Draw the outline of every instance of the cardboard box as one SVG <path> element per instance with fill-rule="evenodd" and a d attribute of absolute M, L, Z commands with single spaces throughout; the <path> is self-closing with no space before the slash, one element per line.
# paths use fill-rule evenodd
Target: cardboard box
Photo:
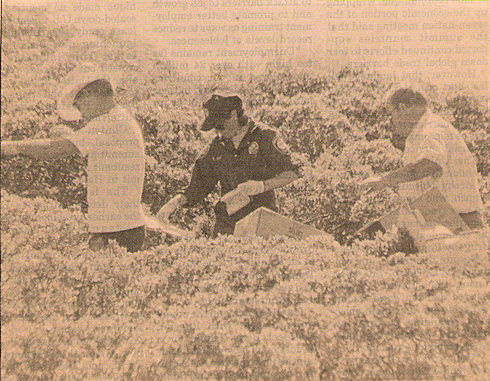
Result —
<path fill-rule="evenodd" d="M 236 236 L 258 236 L 266 238 L 275 235 L 282 235 L 298 239 L 303 239 L 306 237 L 316 235 L 320 235 L 329 236 L 326 232 L 314 228 L 308 225 L 303 224 L 287 217 L 281 215 L 263 207 L 256 210 L 236 223 L 234 234 Z"/>
<path fill-rule="evenodd" d="M 437 188 L 432 188 L 409 204 L 409 209 L 418 211 L 424 219 L 425 224 L 433 226 L 439 225 L 445 227 L 455 234 L 470 230 L 459 215 L 451 206 Z M 391 229 L 394 225 L 399 226 L 400 215 L 406 214 L 406 210 L 400 207 L 391 211 L 378 219 L 367 224 L 360 229 L 357 233 L 373 233 L 377 231 L 381 231 L 385 232 Z"/>

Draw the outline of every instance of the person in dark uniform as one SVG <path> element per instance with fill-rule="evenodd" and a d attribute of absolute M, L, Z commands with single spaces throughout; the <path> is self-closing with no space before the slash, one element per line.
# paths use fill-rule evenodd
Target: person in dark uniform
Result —
<path fill-rule="evenodd" d="M 273 130 L 260 127 L 244 114 L 241 97 L 234 95 L 225 95 L 215 94 L 202 105 L 207 115 L 200 130 L 204 131 L 215 130 L 217 135 L 204 154 L 199 157 L 194 166 L 190 183 L 184 192 L 178 194 L 164 205 L 158 212 L 157 217 L 166 223 L 170 215 L 177 209 L 183 206 L 191 206 L 203 200 L 220 182 L 222 196 L 237 188 L 244 194 L 250 197 L 250 203 L 229 216 L 225 203 L 221 201 L 215 205 L 216 222 L 213 233 L 213 238 L 219 234 L 233 234 L 236 222 L 261 206 L 277 211 L 274 189 L 287 185 L 299 177 L 297 166 L 292 164 L 288 148 L 278 134 Z"/>

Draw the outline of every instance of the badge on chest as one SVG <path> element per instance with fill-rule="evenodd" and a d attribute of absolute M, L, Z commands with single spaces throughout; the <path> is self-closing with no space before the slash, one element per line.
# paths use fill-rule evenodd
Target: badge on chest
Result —
<path fill-rule="evenodd" d="M 259 151 L 259 147 L 258 143 L 254 141 L 254 142 L 251 143 L 248 148 L 248 153 L 251 155 L 257 155 Z"/>

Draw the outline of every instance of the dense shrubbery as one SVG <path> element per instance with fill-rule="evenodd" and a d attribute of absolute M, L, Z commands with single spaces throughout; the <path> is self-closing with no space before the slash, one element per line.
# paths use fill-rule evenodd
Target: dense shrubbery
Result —
<path fill-rule="evenodd" d="M 251 379 L 255 380 L 314 379 L 485 379 L 488 373 L 485 357 L 489 332 L 487 271 L 485 267 L 470 263 L 464 269 L 429 267 L 424 256 L 407 256 L 399 252 L 385 257 L 392 244 L 385 239 L 347 249 L 332 240 L 297 241 L 279 237 L 271 240 L 222 237 L 215 240 L 199 239 L 130 254 L 115 245 L 102 252 L 92 252 L 87 248 L 85 226 L 81 211 L 63 209 L 53 201 L 38 198 L 30 200 L 2 192 L 1 240 L 2 260 L 2 379 Z"/>
<path fill-rule="evenodd" d="M 197 132 L 202 115 L 201 104 L 202 96 L 213 83 L 198 85 L 184 84 L 170 64 L 153 57 L 150 48 L 132 43 L 131 48 L 114 33 L 101 31 L 80 38 L 73 28 L 51 26 L 43 20 L 43 13 L 23 15 L 7 11 L 3 23 L 5 34 L 2 49 L 7 53 L 2 64 L 2 138 L 47 137 L 51 128 L 61 122 L 56 115 L 53 94 L 57 93 L 60 79 L 82 60 L 90 59 L 104 68 L 110 61 L 111 67 L 119 67 L 124 73 L 119 82 L 118 101 L 131 108 L 143 129 L 147 147 L 148 163 L 143 200 L 153 213 L 189 181 L 189 169 L 208 139 Z M 261 75 L 233 82 L 244 95 L 250 112 L 256 119 L 280 131 L 288 142 L 295 158 L 303 164 L 305 177 L 293 185 L 280 191 L 282 212 L 301 221 L 314 220 L 316 226 L 333 234 L 342 241 L 369 219 L 378 216 L 392 206 L 397 200 L 390 192 L 372 196 L 357 193 L 353 185 L 357 181 L 377 172 L 396 168 L 401 152 L 388 142 L 391 137 L 387 116 L 379 102 L 389 84 L 374 73 L 345 68 L 336 73 L 299 72 L 289 69 L 275 69 Z M 2 161 L 2 187 L 14 193 L 32 196 L 41 195 L 55 199 L 65 206 L 76 204 L 85 207 L 84 161 L 78 157 L 47 163 L 21 157 Z M 482 193 L 488 203 L 488 182 L 490 154 L 489 110 L 482 102 L 466 94 L 455 93 L 433 106 L 447 117 L 462 131 L 470 148 L 477 158 L 479 170 L 482 176 Z M 178 214 L 174 221 L 199 231 L 208 231 L 211 217 L 210 202 L 202 207 Z M 29 50 L 26 45 L 34 38 L 39 49 Z M 111 41 L 104 45 L 100 41 Z"/>
<path fill-rule="evenodd" d="M 489 331 L 487 269 L 471 262 L 464 270 L 429 266 L 424 255 L 408 256 L 399 252 L 400 242 L 389 234 L 344 248 L 333 240 L 299 242 L 283 238 L 246 240 L 230 237 L 213 240 L 199 239 L 163 246 L 161 237 L 150 236 L 154 248 L 130 255 L 115 245 L 98 254 L 88 250 L 85 219 L 85 162 L 77 157 L 49 163 L 18 157 L 2 161 L 1 249 L 2 253 L 2 379 L 361 379 L 485 379 L 488 375 L 486 358 Z M 2 67 L 2 138 L 47 137 L 60 122 L 55 112 L 55 98 L 61 78 L 83 59 L 124 70 L 118 89 L 118 101 L 132 109 L 144 132 L 148 159 L 143 201 L 153 213 L 188 181 L 190 167 L 209 139 L 197 132 L 201 114 L 201 98 L 208 85 L 184 85 L 171 65 L 154 58 L 144 45 L 129 46 L 112 32 L 99 32 L 80 38 L 75 29 L 50 25 L 39 11 L 6 11 L 3 18 Z M 387 116 L 378 103 L 388 84 L 372 73 L 346 68 L 336 73 L 302 73 L 287 69 L 276 70 L 237 82 L 255 119 L 281 131 L 296 159 L 303 164 L 304 177 L 278 193 L 281 212 L 334 234 L 337 240 L 346 241 L 360 225 L 397 204 L 396 192 L 358 194 L 354 183 L 377 172 L 394 169 L 399 163 L 400 151 L 392 146 Z M 466 94 L 453 94 L 434 106 L 453 121 L 478 159 L 482 194 L 488 206 L 490 199 L 490 137 L 488 107 Z M 210 230 L 212 195 L 204 206 L 175 214 L 174 221 L 205 234 Z"/>

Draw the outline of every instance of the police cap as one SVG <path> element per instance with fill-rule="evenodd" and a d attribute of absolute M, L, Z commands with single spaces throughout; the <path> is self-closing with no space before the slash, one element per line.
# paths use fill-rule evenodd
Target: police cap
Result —
<path fill-rule="evenodd" d="M 222 125 L 223 120 L 229 119 L 232 110 L 243 111 L 242 100 L 238 95 L 229 95 L 229 96 L 217 94 L 213 94 L 203 105 L 203 108 L 207 110 L 207 115 L 201 127 L 201 131 L 208 131 L 218 126 Z"/>

